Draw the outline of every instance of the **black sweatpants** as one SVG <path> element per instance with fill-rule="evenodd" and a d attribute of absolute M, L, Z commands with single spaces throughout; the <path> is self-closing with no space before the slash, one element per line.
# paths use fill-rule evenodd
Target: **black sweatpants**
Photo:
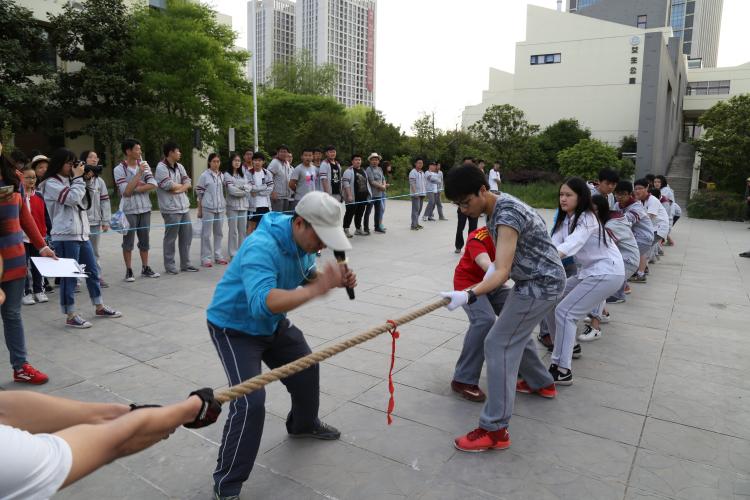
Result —
<path fill-rule="evenodd" d="M 256 336 L 230 329 L 220 328 L 208 321 L 209 333 L 223 365 L 230 387 L 261 373 L 261 361 L 272 369 L 300 358 L 311 352 L 302 332 L 285 319 L 280 322 L 273 336 Z M 261 389 L 231 402 L 217 461 L 217 466 L 213 474 L 215 491 L 221 496 L 239 495 L 243 483 L 248 479 L 258 452 L 265 420 L 265 391 Z M 282 380 L 291 396 L 292 403 L 286 424 L 288 432 L 296 433 L 310 431 L 317 424 L 319 403 L 319 365 L 314 365 L 305 370 Z"/>
<path fill-rule="evenodd" d="M 469 233 L 477 229 L 478 222 L 477 218 L 468 217 L 461 212 L 460 207 L 457 210 L 458 217 L 457 222 L 457 228 L 455 242 L 455 248 L 459 250 L 463 248 L 464 244 L 464 239 L 463 232 L 465 228 L 467 220 L 469 224 Z"/>

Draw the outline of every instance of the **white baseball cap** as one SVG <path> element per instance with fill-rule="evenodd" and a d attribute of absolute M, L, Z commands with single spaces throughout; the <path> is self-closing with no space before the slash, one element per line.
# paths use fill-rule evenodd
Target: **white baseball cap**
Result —
<path fill-rule="evenodd" d="M 336 251 L 344 251 L 352 248 L 350 243 L 343 230 L 344 205 L 328 194 L 320 191 L 313 191 L 304 195 L 295 208 L 295 213 L 301 217 L 311 225 L 322 242 L 328 247 Z"/>
<path fill-rule="evenodd" d="M 382 159 L 382 157 L 376 152 L 372 152 L 368 157 L 368 161 L 374 158 Z"/>

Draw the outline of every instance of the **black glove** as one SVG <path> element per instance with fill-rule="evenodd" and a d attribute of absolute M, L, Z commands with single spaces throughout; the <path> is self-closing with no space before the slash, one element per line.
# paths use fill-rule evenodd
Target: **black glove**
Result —
<path fill-rule="evenodd" d="M 202 405 L 194 421 L 184 425 L 184 427 L 191 428 L 199 428 L 204 427 L 216 422 L 221 412 L 221 404 L 214 399 L 213 389 L 209 388 L 203 388 L 190 393 L 189 397 L 195 395 L 201 399 Z"/>
<path fill-rule="evenodd" d="M 132 403 L 128 406 L 130 407 L 130 411 L 134 411 L 139 409 L 150 408 L 158 408 L 162 407 L 162 405 L 154 404 L 146 404 L 140 405 L 133 403 Z"/>

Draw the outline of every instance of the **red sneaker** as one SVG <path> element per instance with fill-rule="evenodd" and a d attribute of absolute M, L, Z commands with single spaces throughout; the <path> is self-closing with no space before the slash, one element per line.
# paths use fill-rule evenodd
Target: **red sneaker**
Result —
<path fill-rule="evenodd" d="M 557 393 L 556 388 L 554 383 L 546 387 L 541 388 L 535 391 L 531 389 L 525 381 L 521 379 L 517 380 L 516 391 L 518 392 L 528 394 L 536 393 L 543 397 L 548 398 L 552 398 L 556 397 Z"/>
<path fill-rule="evenodd" d="M 26 363 L 19 369 L 14 371 L 14 382 L 25 383 L 35 385 L 41 385 L 46 383 L 49 379 L 47 375 L 39 371 L 28 363 Z"/>
<path fill-rule="evenodd" d="M 497 431 L 488 431 L 481 428 L 477 428 L 466 435 L 455 439 L 454 444 L 458 450 L 468 452 L 480 452 L 492 449 L 505 449 L 511 446 L 511 441 L 506 427 Z"/>
<path fill-rule="evenodd" d="M 225 259 L 219 259 L 215 261 L 217 262 L 216 263 L 220 265 L 228 265 L 228 261 Z"/>

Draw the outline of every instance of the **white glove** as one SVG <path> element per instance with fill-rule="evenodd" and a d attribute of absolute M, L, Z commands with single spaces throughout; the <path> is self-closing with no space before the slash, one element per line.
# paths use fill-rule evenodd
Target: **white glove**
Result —
<path fill-rule="evenodd" d="M 487 269 L 483 278 L 483 282 L 484 280 L 488 280 L 486 279 L 495 272 L 495 267 L 494 262 L 491 262 Z"/>
<path fill-rule="evenodd" d="M 468 303 L 469 296 L 466 291 L 451 291 L 449 292 L 440 292 L 442 297 L 450 299 L 450 303 L 445 306 L 450 312 Z"/>

